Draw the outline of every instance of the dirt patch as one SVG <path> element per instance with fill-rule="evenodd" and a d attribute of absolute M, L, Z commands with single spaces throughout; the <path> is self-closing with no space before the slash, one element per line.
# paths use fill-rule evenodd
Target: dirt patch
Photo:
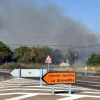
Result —
<path fill-rule="evenodd" d="M 85 98 L 75 99 L 78 100 L 100 100 L 100 98 L 95 98 L 87 97 L 83 97 Z"/>

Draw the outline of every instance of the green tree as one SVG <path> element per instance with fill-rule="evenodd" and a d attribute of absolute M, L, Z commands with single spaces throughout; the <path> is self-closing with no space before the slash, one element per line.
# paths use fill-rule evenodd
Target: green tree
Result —
<path fill-rule="evenodd" d="M 47 54 L 50 54 L 50 48 L 46 46 L 42 47 L 39 47 L 35 48 L 37 47 L 32 47 L 31 50 L 31 58 L 33 62 L 38 63 L 45 63 L 45 58 Z"/>
<path fill-rule="evenodd" d="M 9 61 L 7 62 L 11 61 L 12 55 L 13 57 L 13 52 L 10 50 L 8 46 L 1 41 L 0 42 L 0 62 L 3 63 L 7 61 Z"/>
<path fill-rule="evenodd" d="M 30 62 L 35 63 L 45 63 L 45 61 L 47 54 L 51 54 L 50 55 L 52 59 L 54 64 L 55 62 L 57 65 L 60 61 L 62 57 L 62 54 L 60 50 L 58 49 L 54 49 L 53 51 L 53 49 L 46 46 L 42 47 L 32 47 L 30 48 L 25 46 L 21 46 L 18 48 L 14 49 L 13 57 L 16 59 L 17 59 L 18 62 L 22 62 L 25 63 L 23 62 L 28 63 Z"/>
<path fill-rule="evenodd" d="M 18 48 L 14 49 L 13 56 L 16 60 L 17 59 L 18 62 L 28 63 L 31 62 L 31 55 L 30 57 L 31 52 L 30 48 L 26 46 L 21 46 Z"/>
<path fill-rule="evenodd" d="M 86 63 L 88 65 L 94 65 L 95 66 L 100 65 L 100 54 L 93 53 L 91 56 L 90 54 L 90 56 Z"/>

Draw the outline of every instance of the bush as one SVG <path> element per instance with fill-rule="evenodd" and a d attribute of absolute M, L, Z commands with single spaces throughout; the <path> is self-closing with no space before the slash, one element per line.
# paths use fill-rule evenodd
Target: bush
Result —
<path fill-rule="evenodd" d="M 100 67 L 96 67 L 95 70 L 96 73 L 95 74 L 96 76 L 100 76 Z"/>
<path fill-rule="evenodd" d="M 8 63 L 7 67 L 4 63 L 0 68 L 1 69 L 14 69 L 21 68 L 21 64 L 17 63 Z"/>

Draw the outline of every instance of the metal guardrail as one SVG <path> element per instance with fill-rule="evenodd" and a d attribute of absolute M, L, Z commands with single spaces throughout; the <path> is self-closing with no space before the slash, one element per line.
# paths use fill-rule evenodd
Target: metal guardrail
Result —
<path fill-rule="evenodd" d="M 100 76 L 100 73 L 94 73 L 86 72 L 88 73 L 80 72 L 76 72 L 76 75 L 87 76 Z"/>
<path fill-rule="evenodd" d="M 98 73 L 85 72 L 76 72 L 76 75 L 87 76 L 100 76 L 100 72 Z M 48 71 L 51 71 L 49 72 L 58 71 L 66 71 L 64 70 L 54 70 L 52 69 Z"/>

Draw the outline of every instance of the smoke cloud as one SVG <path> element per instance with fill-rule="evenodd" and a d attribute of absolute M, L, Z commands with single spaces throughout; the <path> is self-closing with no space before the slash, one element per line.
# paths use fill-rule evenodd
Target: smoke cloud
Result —
<path fill-rule="evenodd" d="M 39 45 L 60 45 L 58 46 L 54 46 L 52 47 L 60 49 L 64 52 L 67 52 L 67 50 L 73 47 L 77 46 L 81 47 L 79 46 L 94 44 L 99 42 L 99 39 L 95 36 L 93 32 L 87 28 L 87 26 L 78 21 L 76 21 L 66 16 L 64 16 L 58 6 L 54 5 L 50 5 L 48 4 L 43 6 L 39 6 L 34 3 L 25 2 L 24 5 L 21 1 L 23 0 L 12 1 L 14 0 L 0 0 L 0 40 L 4 42 L 6 44 L 14 44 L 16 47 L 16 44 L 20 44 Z M 77 48 L 77 53 L 79 54 L 80 58 L 81 59 L 85 59 L 93 52 L 98 52 L 98 47 L 95 47 L 91 48 Z M 59 46 L 61 45 L 73 45 L 71 46 Z"/>

